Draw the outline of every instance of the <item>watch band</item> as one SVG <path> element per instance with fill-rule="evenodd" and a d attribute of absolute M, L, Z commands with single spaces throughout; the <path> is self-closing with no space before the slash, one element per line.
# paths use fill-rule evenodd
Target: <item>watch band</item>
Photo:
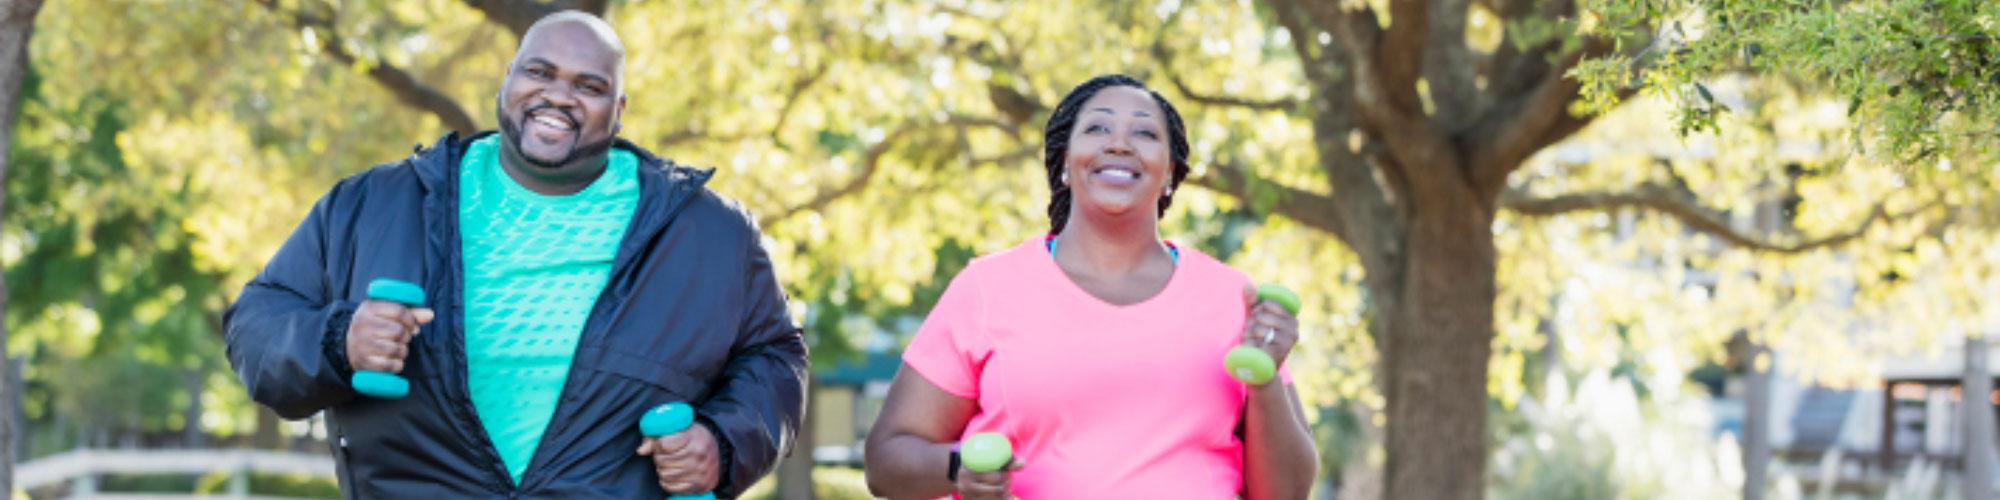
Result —
<path fill-rule="evenodd" d="M 956 485 L 956 479 L 957 473 L 960 468 L 961 461 L 960 452 L 955 444 L 953 448 L 949 453 L 948 464 L 948 468 L 946 476 L 949 482 Z"/>

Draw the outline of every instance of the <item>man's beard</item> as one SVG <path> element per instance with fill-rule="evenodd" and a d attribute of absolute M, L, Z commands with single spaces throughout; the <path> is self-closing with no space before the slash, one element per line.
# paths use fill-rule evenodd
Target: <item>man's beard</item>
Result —
<path fill-rule="evenodd" d="M 535 166 L 547 169 L 558 168 L 579 158 L 588 158 L 605 155 L 615 142 L 615 134 L 600 141 L 589 143 L 573 142 L 568 152 L 562 157 L 554 161 L 545 161 L 528 155 L 523 149 L 520 141 L 524 140 L 521 124 L 534 112 L 547 106 L 532 107 L 524 110 L 518 121 L 509 119 L 496 98 L 496 116 L 500 124 L 502 139 L 514 148 L 520 158 Z M 580 126 L 576 137 L 581 138 Z"/>

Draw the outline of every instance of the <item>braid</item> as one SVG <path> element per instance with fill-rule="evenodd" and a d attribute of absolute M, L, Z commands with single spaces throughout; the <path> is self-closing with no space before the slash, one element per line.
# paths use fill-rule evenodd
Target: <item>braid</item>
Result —
<path fill-rule="evenodd" d="M 1127 86 L 1146 91 L 1163 111 L 1168 130 L 1172 168 L 1170 186 L 1176 190 L 1191 170 L 1188 160 L 1191 150 L 1181 115 L 1164 97 L 1133 78 L 1118 73 L 1095 77 L 1077 86 L 1068 93 L 1051 113 L 1044 132 L 1044 160 L 1047 178 L 1051 191 L 1048 213 L 1051 224 L 1050 234 L 1060 233 L 1066 225 L 1072 202 L 1072 192 L 1062 181 L 1071 132 L 1085 102 L 1102 89 L 1115 86 Z M 1171 203 L 1171 195 L 1163 195 L 1159 201 L 1158 214 L 1163 216 Z"/>

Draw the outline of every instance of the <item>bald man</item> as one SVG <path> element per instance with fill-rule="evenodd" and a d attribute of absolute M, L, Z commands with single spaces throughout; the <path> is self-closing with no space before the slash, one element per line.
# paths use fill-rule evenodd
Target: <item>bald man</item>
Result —
<path fill-rule="evenodd" d="M 348 498 L 658 498 L 662 492 L 736 495 L 775 466 L 799 427 L 807 365 L 806 349 L 750 215 L 704 187 L 714 171 L 682 167 L 616 137 L 627 100 L 623 85 L 624 47 L 607 23 L 586 13 L 562 12 L 540 20 L 524 35 L 495 100 L 499 132 L 446 136 L 427 149 L 344 180 L 323 197 L 224 316 L 228 357 L 254 400 L 293 420 L 325 411 L 342 490 Z M 665 437 L 643 438 L 635 425 L 645 410 L 675 400 L 693 405 L 697 425 Z M 398 374 L 410 382 L 402 398 L 363 397 L 349 383 L 357 369 Z M 379 277 L 415 282 L 427 293 L 421 306 L 369 300 L 367 286 Z"/>

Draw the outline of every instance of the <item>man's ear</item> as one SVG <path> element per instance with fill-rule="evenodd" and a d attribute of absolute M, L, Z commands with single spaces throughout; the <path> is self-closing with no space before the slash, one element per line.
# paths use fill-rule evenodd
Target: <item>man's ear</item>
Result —
<path fill-rule="evenodd" d="M 622 115 L 626 107 L 627 101 L 627 95 L 621 94 L 618 99 L 614 109 L 613 122 L 612 126 L 610 130 L 611 135 L 615 137 L 622 129 Z"/>

